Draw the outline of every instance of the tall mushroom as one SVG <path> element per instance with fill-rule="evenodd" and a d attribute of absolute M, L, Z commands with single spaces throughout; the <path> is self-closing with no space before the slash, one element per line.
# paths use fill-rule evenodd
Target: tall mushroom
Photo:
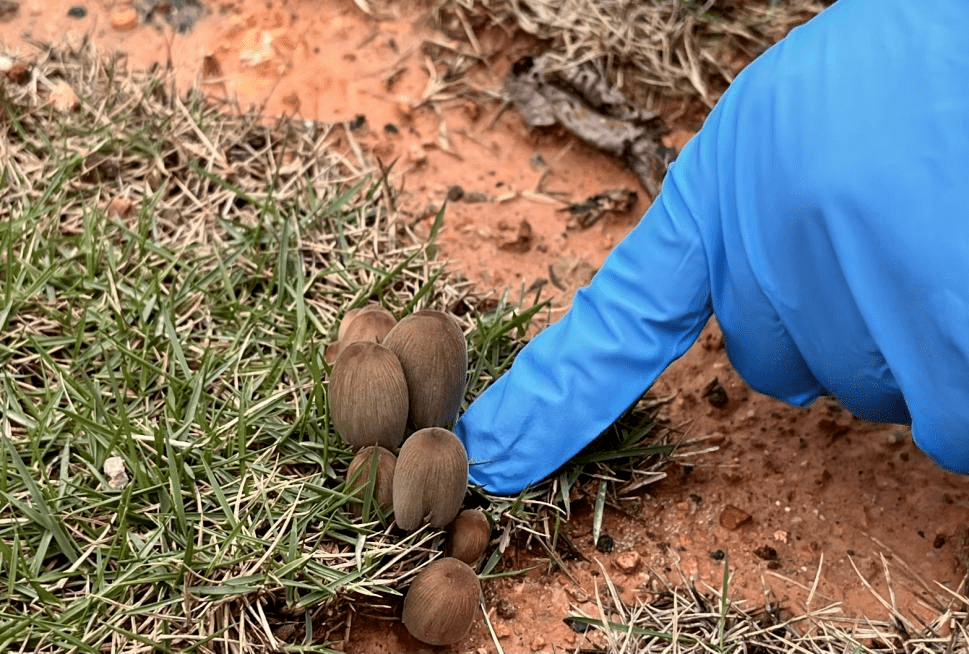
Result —
<path fill-rule="evenodd" d="M 480 582 L 472 569 L 465 563 L 457 559 L 448 557 L 434 561 L 416 575 L 405 596 L 403 607 L 402 622 L 412 636 L 425 643 L 432 645 L 449 645 L 456 642 L 468 634 L 476 616 L 481 594 Z"/>
<path fill-rule="evenodd" d="M 378 445 L 393 450 L 399 446 L 405 434 L 409 402 L 406 381 L 399 359 L 389 350 L 376 342 L 362 341 L 347 345 L 336 361 L 330 375 L 328 391 L 332 421 L 336 429 L 349 445 L 355 449 L 369 445 Z"/>
<path fill-rule="evenodd" d="M 395 520 L 402 529 L 412 532 L 424 524 L 429 524 L 434 527 L 443 528 L 457 516 L 467 489 L 468 475 L 468 460 L 466 450 L 456 435 L 445 428 L 431 427 L 416 431 L 405 440 L 399 451 L 393 486 L 393 504 Z"/>
<path fill-rule="evenodd" d="M 410 393 L 410 422 L 417 429 L 428 427 L 451 427 L 455 422 L 465 390 L 468 367 L 468 348 L 464 335 L 455 318 L 441 311 L 424 310 L 412 313 L 399 321 L 384 338 L 382 343 L 396 354 L 402 364 Z"/>

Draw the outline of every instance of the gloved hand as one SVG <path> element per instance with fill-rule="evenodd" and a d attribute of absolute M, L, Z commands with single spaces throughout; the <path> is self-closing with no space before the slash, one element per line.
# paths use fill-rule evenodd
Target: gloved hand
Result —
<path fill-rule="evenodd" d="M 612 252 L 590 285 L 576 294 L 571 311 L 528 343 L 509 370 L 476 399 L 455 427 L 471 458 L 471 481 L 497 493 L 514 493 L 550 474 L 613 423 L 697 337 L 712 313 L 718 317 L 732 364 L 754 389 L 801 406 L 830 393 L 857 415 L 874 421 L 912 423 L 916 443 L 946 468 L 969 474 L 969 129 L 969 51 L 963 44 L 969 29 L 969 4 L 942 0 L 841 0 L 766 52 L 739 75 L 668 172 L 661 192 L 636 228 Z"/>

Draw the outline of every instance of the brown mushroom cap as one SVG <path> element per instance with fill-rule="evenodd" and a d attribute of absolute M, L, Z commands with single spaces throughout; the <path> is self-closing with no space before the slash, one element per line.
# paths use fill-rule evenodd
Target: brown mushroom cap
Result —
<path fill-rule="evenodd" d="M 338 329 L 337 340 L 342 340 L 344 337 L 349 326 L 359 314 L 367 311 L 384 308 L 377 302 L 370 302 L 363 306 L 351 309 L 346 311 L 340 322 Z"/>
<path fill-rule="evenodd" d="M 490 540 L 491 530 L 490 522 L 484 512 L 479 509 L 467 509 L 460 512 L 456 518 L 447 527 L 447 538 L 445 544 L 445 554 L 471 565 L 475 563 L 485 551 Z"/>
<path fill-rule="evenodd" d="M 340 337 L 340 340 L 347 343 L 365 340 L 379 342 L 383 340 L 388 332 L 396 325 L 397 321 L 391 312 L 379 306 L 362 309 L 349 323 Z"/>
<path fill-rule="evenodd" d="M 385 448 L 375 445 L 365 447 L 359 450 L 349 464 L 347 471 L 347 488 L 358 502 L 362 502 L 367 484 L 373 473 L 374 483 L 373 496 L 376 504 L 385 509 L 392 507 L 392 489 L 397 457 Z M 359 513 L 359 507 L 354 504 L 350 506 L 352 512 Z"/>
<path fill-rule="evenodd" d="M 399 361 L 391 351 L 379 344 L 367 340 L 349 344 L 339 355 L 330 374 L 328 393 L 332 421 L 336 429 L 351 447 L 356 448 L 372 445 L 379 445 L 391 450 L 396 449 L 404 438 L 409 402 L 405 377 Z"/>
<path fill-rule="evenodd" d="M 413 313 L 400 320 L 381 342 L 397 355 L 404 370 L 410 394 L 410 421 L 417 429 L 434 426 L 450 428 L 454 424 L 464 395 L 468 366 L 468 348 L 464 335 L 455 318 L 443 312 L 426 310 Z"/>
<path fill-rule="evenodd" d="M 457 559 L 448 557 L 434 561 L 417 574 L 406 594 L 403 605 L 402 622 L 412 636 L 425 643 L 432 645 L 448 645 L 456 642 L 468 634 L 476 616 L 481 594 L 480 582 L 472 569 L 465 563 Z"/>
<path fill-rule="evenodd" d="M 359 308 L 349 310 L 341 321 L 338 332 L 338 340 L 327 346 L 325 353 L 325 358 L 328 363 L 334 363 L 341 351 L 350 343 L 360 341 L 368 341 L 381 342 L 386 335 L 396 324 L 396 319 L 391 312 L 378 305 L 374 304 Z"/>
<path fill-rule="evenodd" d="M 466 450 L 456 435 L 444 428 L 432 427 L 419 430 L 405 440 L 399 451 L 393 486 L 393 504 L 395 520 L 402 529 L 412 531 L 427 523 L 434 527 L 442 528 L 452 521 L 459 513 L 467 489 L 468 477 L 468 460 Z"/>

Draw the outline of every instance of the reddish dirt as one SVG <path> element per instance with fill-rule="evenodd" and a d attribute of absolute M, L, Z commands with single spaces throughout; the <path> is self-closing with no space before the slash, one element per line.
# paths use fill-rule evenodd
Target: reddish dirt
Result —
<path fill-rule="evenodd" d="M 626 601 L 647 600 L 667 583 L 718 588 L 729 564 L 731 598 L 753 607 L 770 600 L 798 613 L 837 604 L 843 615 L 886 620 L 890 606 L 916 626 L 937 616 L 946 597 L 937 584 L 957 589 L 963 577 L 969 494 L 967 480 L 938 469 L 914 447 L 907 429 L 858 421 L 831 401 L 818 401 L 809 409 L 793 408 L 748 390 L 730 367 L 715 325 L 655 383 L 652 395 L 669 398 L 660 415 L 712 451 L 679 460 L 666 478 L 608 507 L 603 528 L 616 544 L 611 553 L 600 552 L 592 545 L 590 506 L 580 501 L 565 530 L 585 558 L 567 561 L 567 570 L 548 573 L 541 552 L 507 550 L 508 565 L 537 566 L 525 575 L 486 583 L 488 615 L 504 651 L 562 651 L 588 642 L 562 622 L 573 611 L 599 616 L 594 599 L 607 573 Z M 154 24 L 139 24 L 124 32 L 111 28 L 111 18 L 125 3 L 90 2 L 84 20 L 67 18 L 68 8 L 79 2 L 24 0 L 18 16 L 0 25 L 0 50 L 29 57 L 31 50 L 17 38 L 24 32 L 41 41 L 76 39 L 88 32 L 103 49 L 124 51 L 135 68 L 171 61 L 184 85 L 198 81 L 210 94 L 236 97 L 241 106 L 260 105 L 270 114 L 295 113 L 306 118 L 348 123 L 365 115 L 365 124 L 345 132 L 342 144 L 378 154 L 403 189 L 399 202 L 419 234 L 452 187 L 461 186 L 463 198 L 449 203 L 440 237 L 441 251 L 454 270 L 488 291 L 551 299 L 553 320 L 565 309 L 575 289 L 586 283 L 611 248 L 632 228 L 650 201 L 630 171 L 561 131 L 529 129 L 513 109 L 467 95 L 459 84 L 445 83 L 445 66 L 431 57 L 439 46 L 473 53 L 469 46 L 428 28 L 421 11 L 406 3 L 395 3 L 376 19 L 348 0 L 234 0 L 208 4 L 210 12 L 185 36 Z M 478 34 L 482 62 L 460 79 L 494 97 L 510 64 L 530 46 L 497 33 Z M 424 650 L 396 621 L 355 618 L 344 647 L 349 652 L 414 652 Z M 565 205 L 617 187 L 637 190 L 639 202 L 623 215 L 608 215 L 584 231 L 570 226 Z M 680 146 L 698 126 L 697 113 L 670 105 L 664 113 L 671 130 L 667 145 Z M 496 651 L 484 620 L 453 651 Z M 710 404 L 704 390 L 717 378 L 728 400 L 720 409 Z"/>

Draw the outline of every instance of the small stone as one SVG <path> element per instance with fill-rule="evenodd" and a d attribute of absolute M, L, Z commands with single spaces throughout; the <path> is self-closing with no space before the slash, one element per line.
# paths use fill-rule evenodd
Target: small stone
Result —
<path fill-rule="evenodd" d="M 496 636 L 500 639 L 505 639 L 511 637 L 512 633 L 511 629 L 509 625 L 505 623 L 499 623 L 494 626 Z"/>
<path fill-rule="evenodd" d="M 135 204 L 130 199 L 126 198 L 116 197 L 110 201 L 107 207 L 107 212 L 108 216 L 112 217 L 127 218 L 130 214 Z"/>
<path fill-rule="evenodd" d="M 721 512 L 719 519 L 719 524 L 726 529 L 733 531 L 746 524 L 752 520 L 752 515 L 733 505 L 727 504 Z"/>
<path fill-rule="evenodd" d="M 505 620 L 510 620 L 516 617 L 517 614 L 517 610 L 514 604 L 506 599 L 500 599 L 496 605 L 496 612 L 499 617 Z"/>
<path fill-rule="evenodd" d="M 540 651 L 545 647 L 546 643 L 545 639 L 541 636 L 536 636 L 533 640 L 530 646 L 532 652 L 536 652 Z"/>
<path fill-rule="evenodd" d="M 614 548 L 614 540 L 609 535 L 602 533 L 599 538 L 597 543 L 596 541 L 596 549 L 603 553 L 610 553 Z"/>
<path fill-rule="evenodd" d="M 68 17 L 76 19 L 83 19 L 87 14 L 87 10 L 84 6 L 80 5 L 77 5 L 70 7 L 67 13 Z"/>
<path fill-rule="evenodd" d="M 282 102 L 291 112 L 295 114 L 299 112 L 301 105 L 301 101 L 298 93 L 294 91 L 282 97 Z"/>
<path fill-rule="evenodd" d="M 409 162 L 415 165 L 421 165 L 427 162 L 427 153 L 423 147 L 419 144 L 415 144 L 410 147 L 407 154 L 407 158 Z"/>
<path fill-rule="evenodd" d="M 768 545 L 763 545 L 754 549 L 753 552 L 758 558 L 768 561 L 775 561 L 779 559 L 776 549 Z"/>
<path fill-rule="evenodd" d="M 522 220 L 519 225 L 517 234 L 514 240 L 507 241 L 502 243 L 498 246 L 500 250 L 518 253 L 526 253 L 531 249 L 533 240 L 533 231 L 530 223 L 526 220 Z"/>
<path fill-rule="evenodd" d="M 641 562 L 641 558 L 638 552 L 634 551 L 629 551 L 618 554 L 613 561 L 613 566 L 620 571 L 626 574 L 633 574 L 639 569 Z"/>
<path fill-rule="evenodd" d="M 116 491 L 126 486 L 129 481 L 125 466 L 124 461 L 121 457 L 114 456 L 106 459 L 103 465 L 104 474 L 108 477 L 108 486 Z"/>
<path fill-rule="evenodd" d="M 137 10 L 132 7 L 128 7 L 114 13 L 111 17 L 111 25 L 113 29 L 120 31 L 127 31 L 137 27 L 139 20 Z"/>
<path fill-rule="evenodd" d="M 776 530 L 773 535 L 773 539 L 778 542 L 785 543 L 785 544 L 789 543 L 790 533 L 784 530 Z"/>
<path fill-rule="evenodd" d="M 726 391 L 717 378 L 709 382 L 703 391 L 702 395 L 707 401 L 710 404 L 716 408 L 723 408 L 728 404 L 729 398 Z"/>
<path fill-rule="evenodd" d="M 49 98 L 52 105 L 59 110 L 63 112 L 68 112 L 76 109 L 79 104 L 78 97 L 72 88 L 68 83 L 61 80 L 56 82 L 51 89 L 49 93 Z"/>
<path fill-rule="evenodd" d="M 464 194 L 463 198 L 465 202 L 472 203 L 484 203 L 489 201 L 489 196 L 485 193 L 477 191 L 472 191 Z"/>
<path fill-rule="evenodd" d="M 28 82 L 30 78 L 30 70 L 28 66 L 22 63 L 13 63 L 5 72 L 6 77 L 15 84 L 24 84 Z"/>
<path fill-rule="evenodd" d="M 220 61 L 217 56 L 210 54 L 203 56 L 202 67 L 202 76 L 203 80 L 214 80 L 223 77 L 223 72 Z"/>
<path fill-rule="evenodd" d="M 585 633 L 589 630 L 590 626 L 587 622 L 583 622 L 571 616 L 564 619 L 565 623 L 569 626 L 570 629 L 576 633 Z"/>

